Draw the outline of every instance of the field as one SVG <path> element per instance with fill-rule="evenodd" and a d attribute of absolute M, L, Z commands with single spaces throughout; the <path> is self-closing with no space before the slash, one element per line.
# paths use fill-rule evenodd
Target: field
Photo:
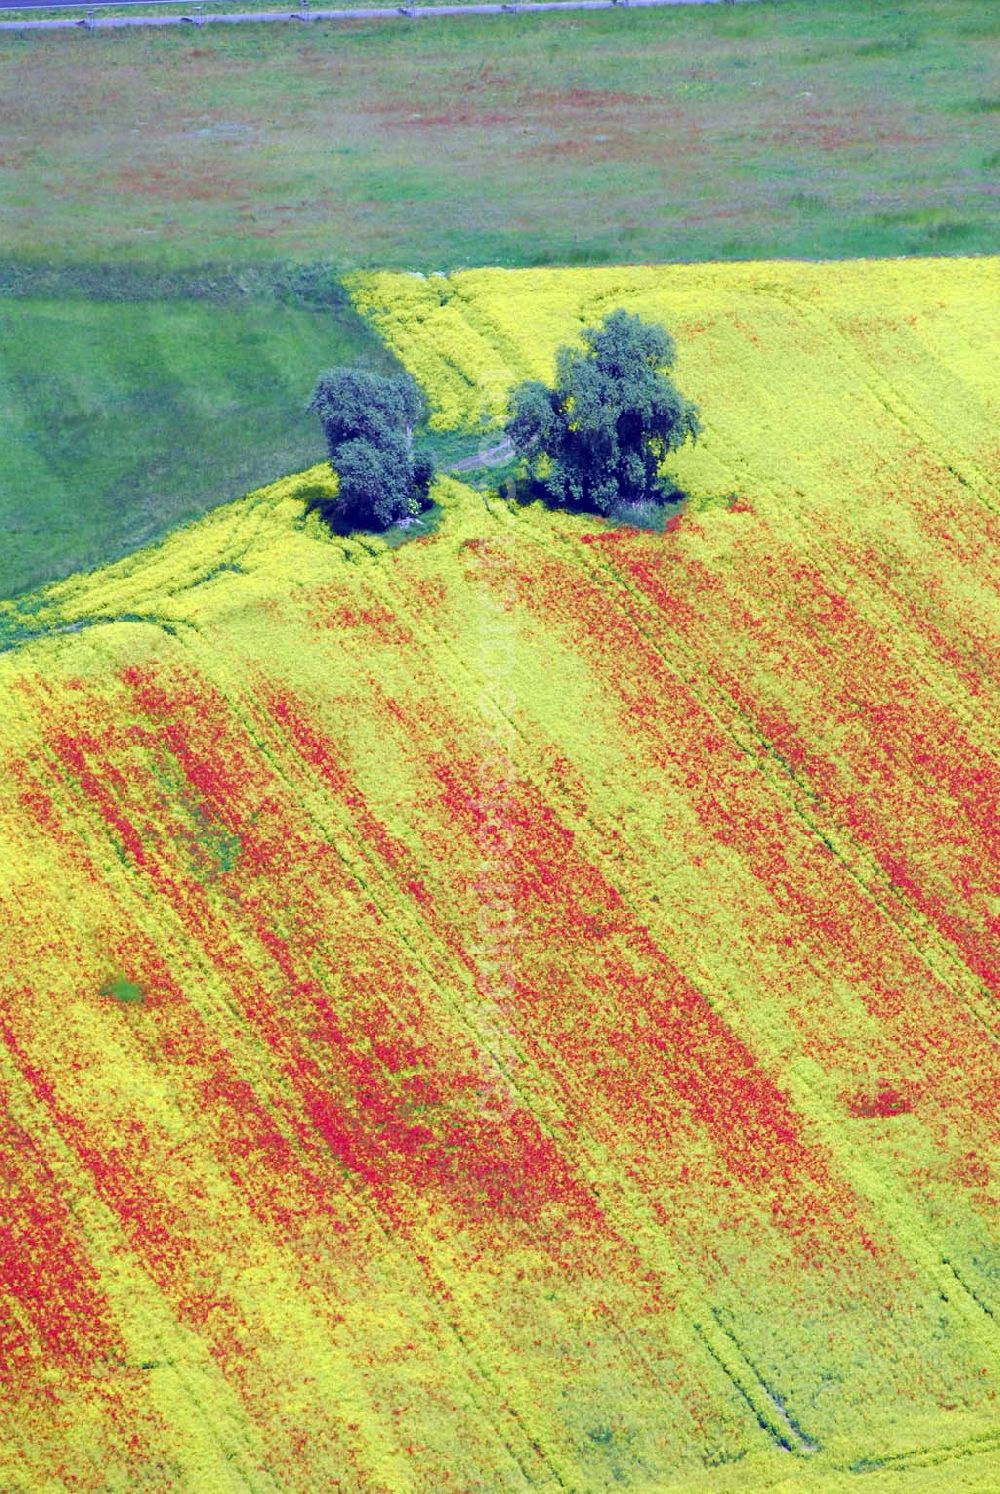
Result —
<path fill-rule="evenodd" d="M 375 354 L 358 327 L 300 300 L 276 305 L 269 287 L 303 266 L 323 266 L 327 277 L 369 266 L 451 271 L 462 266 L 995 252 L 997 13 L 977 0 L 910 0 L 904 9 L 873 0 L 787 1 L 701 10 L 403 24 L 108 35 L 0 35 L 0 220 L 3 224 L 0 372 L 0 596 L 117 555 L 217 502 L 321 455 L 300 403 L 320 367 Z"/>
<path fill-rule="evenodd" d="M 0 196 L 6 256 L 31 262 L 173 264 L 322 261 L 345 271 L 367 266 L 446 270 L 468 265 L 988 252 L 995 249 L 996 59 L 1000 20 L 977 0 L 911 0 L 904 9 L 866 0 L 827 5 L 809 0 L 743 6 L 552 17 L 531 16 L 348 26 L 157 32 L 0 37 L 0 74 L 5 130 Z"/>
<path fill-rule="evenodd" d="M 506 381 L 537 366 L 608 299 L 666 316 L 682 350 L 678 379 L 703 405 L 704 441 L 675 461 L 691 499 L 659 535 L 523 506 L 442 479 L 438 529 L 408 541 L 328 537 L 302 500 L 331 480 L 320 466 L 219 510 L 146 552 L 0 608 L 0 895 L 7 924 L 0 1046 L 7 1185 L 0 1264 L 13 1305 L 0 1340 L 13 1406 L 0 1396 L 0 1485 L 8 1489 L 749 1489 L 994 1490 L 998 1460 L 995 925 L 996 687 L 997 361 L 987 343 L 996 261 L 777 264 L 359 278 L 352 293 L 429 385 L 442 428 L 487 426 Z"/>
<path fill-rule="evenodd" d="M 304 408 L 319 370 L 341 361 L 389 368 L 392 361 L 348 307 L 335 304 L 332 284 L 325 305 L 296 304 L 269 294 L 244 295 L 232 284 L 211 285 L 174 276 L 160 295 L 161 277 L 134 275 L 106 276 L 95 297 L 63 276 L 44 277 L 44 294 L 11 296 L 0 303 L 0 409 L 3 417 L 0 570 L 0 597 L 124 554 L 280 473 L 301 468 L 324 455 L 322 433 Z"/>

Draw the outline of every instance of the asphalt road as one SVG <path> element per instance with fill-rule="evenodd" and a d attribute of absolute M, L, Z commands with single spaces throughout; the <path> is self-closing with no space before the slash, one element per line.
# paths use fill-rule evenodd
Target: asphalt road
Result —
<path fill-rule="evenodd" d="M 339 21 L 406 17 L 410 19 L 465 15 L 495 15 L 509 13 L 597 10 L 617 8 L 653 8 L 682 5 L 733 4 L 736 0 L 526 0 L 522 3 L 495 3 L 423 6 L 417 5 L 342 10 L 317 8 L 309 5 L 306 11 L 291 6 L 284 10 L 196 15 L 196 5 L 170 13 L 148 13 L 150 3 L 177 4 L 177 0 L 111 0 L 117 9 L 125 5 L 142 6 L 147 13 L 134 16 L 101 16 L 99 5 L 80 0 L 52 4 L 52 0 L 0 0 L 0 11 L 22 11 L 33 8 L 66 12 L 56 18 L 19 21 L 0 21 L 0 30 L 23 29 L 55 29 L 86 25 L 96 29 L 187 24 L 222 24 L 313 19 Z M 87 16 L 88 11 L 96 11 L 92 19 Z"/>

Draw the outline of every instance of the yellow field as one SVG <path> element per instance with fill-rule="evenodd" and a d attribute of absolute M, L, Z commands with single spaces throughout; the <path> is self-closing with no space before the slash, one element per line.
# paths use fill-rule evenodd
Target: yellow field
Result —
<path fill-rule="evenodd" d="M 0 1489 L 371 1490 L 994 1490 L 998 1483 L 996 870 L 997 364 L 987 347 L 997 265 L 753 266 L 365 279 L 354 291 L 433 395 L 444 426 L 495 417 L 511 379 L 547 369 L 555 345 L 612 303 L 663 315 L 679 343 L 678 383 L 701 407 L 707 435 L 674 463 L 692 503 L 658 535 L 511 504 L 442 478 L 439 530 L 401 545 L 330 537 L 302 501 L 332 479 L 321 467 L 231 504 L 146 553 L 0 609 L 0 1147 L 5 1165 L 0 1233 Z"/>
<path fill-rule="evenodd" d="M 424 387 L 432 404 L 432 427 L 446 429 L 498 421 L 509 389 L 520 378 L 552 379 L 555 349 L 618 306 L 665 323 L 678 339 L 678 378 L 703 405 L 711 431 L 731 454 L 771 451 L 770 469 L 801 459 L 798 440 L 807 430 L 816 449 L 813 473 L 820 474 L 825 450 L 840 428 L 834 402 L 846 395 L 852 415 L 867 416 L 866 395 L 873 395 L 893 412 L 954 425 L 960 446 L 967 448 L 968 395 L 978 405 L 996 398 L 994 316 L 1000 285 L 1000 260 L 982 259 L 914 259 L 812 263 L 782 261 L 589 269 L 467 270 L 449 276 L 359 272 L 348 280 L 355 302 Z M 864 434 L 873 439 L 881 427 L 870 423 Z"/>

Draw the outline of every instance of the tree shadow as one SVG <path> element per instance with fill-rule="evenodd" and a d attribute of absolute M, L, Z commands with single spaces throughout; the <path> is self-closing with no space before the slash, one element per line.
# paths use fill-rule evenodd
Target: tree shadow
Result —
<path fill-rule="evenodd" d="M 541 479 L 521 475 L 513 475 L 497 486 L 499 494 L 522 507 L 538 502 L 552 512 L 567 512 L 603 520 L 610 526 L 662 532 L 670 521 L 682 512 L 689 499 L 687 491 L 667 479 L 664 484 L 664 494 L 659 500 L 636 503 L 621 502 L 606 512 L 585 504 L 568 504 L 554 500 Z"/>
<path fill-rule="evenodd" d="M 444 510 L 440 504 L 432 502 L 418 514 L 383 528 L 363 526 L 338 510 L 335 500 L 331 501 L 327 494 L 322 498 L 307 505 L 307 512 L 316 512 L 331 535 L 344 539 L 353 538 L 362 542 L 380 541 L 383 548 L 394 549 L 407 542 L 428 536 L 436 531 L 442 521 Z"/>

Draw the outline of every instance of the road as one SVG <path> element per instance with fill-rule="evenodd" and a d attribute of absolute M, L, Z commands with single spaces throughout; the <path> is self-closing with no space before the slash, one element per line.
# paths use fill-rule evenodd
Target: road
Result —
<path fill-rule="evenodd" d="M 493 3 L 454 5 L 380 7 L 343 10 L 316 8 L 306 3 L 303 9 L 290 8 L 283 10 L 197 15 L 198 6 L 192 4 L 185 13 L 149 14 L 147 7 L 158 0 L 112 0 L 117 9 L 127 5 L 143 6 L 147 13 L 134 16 L 101 16 L 99 6 L 75 0 L 65 4 L 52 4 L 50 0 L 0 0 L 0 10 L 23 11 L 33 8 L 66 12 L 57 17 L 34 20 L 0 20 L 0 30 L 57 29 L 84 25 L 93 29 L 190 24 L 198 25 L 311 20 L 346 21 L 391 18 L 419 19 L 446 16 L 597 10 L 617 8 L 655 8 L 685 5 L 733 4 L 736 0 L 527 0 L 523 3 Z M 158 1 L 176 4 L 176 0 Z"/>

